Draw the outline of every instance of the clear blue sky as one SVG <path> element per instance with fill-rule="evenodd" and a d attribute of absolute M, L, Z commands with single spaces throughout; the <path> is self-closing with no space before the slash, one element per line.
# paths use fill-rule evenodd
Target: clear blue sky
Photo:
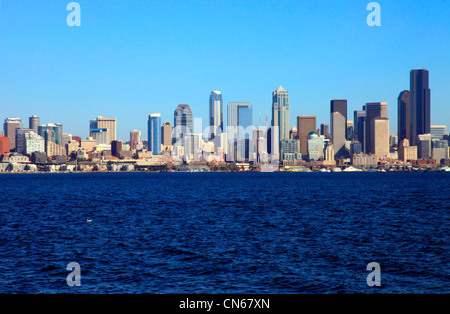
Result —
<path fill-rule="evenodd" d="M 316 115 L 318 124 L 329 123 L 330 99 L 348 99 L 348 110 L 351 114 L 367 102 L 387 101 L 392 133 L 397 131 L 397 97 L 402 90 L 409 89 L 409 73 L 411 69 L 426 68 L 430 71 L 430 86 L 432 93 L 431 123 L 450 125 L 450 1 L 442 0 L 424 1 L 380 0 L 382 27 L 370 27 L 366 24 L 368 0 L 312 0 L 308 1 L 266 0 L 140 0 L 78 0 L 81 7 L 81 27 L 70 27 L 66 24 L 68 0 L 1 0 L 0 13 L 0 119 L 19 116 L 28 125 L 28 117 L 33 114 L 40 116 L 42 122 L 62 123 L 64 132 L 84 137 L 88 136 L 89 120 L 101 115 L 118 118 L 118 139 L 129 140 L 129 130 L 139 129 L 147 139 L 147 114 L 160 111 L 163 121 L 173 121 L 173 112 L 178 104 L 189 103 L 196 117 L 207 119 L 210 90 L 219 90 L 223 92 L 225 107 L 231 101 L 251 101 L 254 107 L 254 122 L 265 121 L 266 105 L 271 106 L 271 94 L 280 84 L 290 92 L 291 127 L 299 115 Z"/>

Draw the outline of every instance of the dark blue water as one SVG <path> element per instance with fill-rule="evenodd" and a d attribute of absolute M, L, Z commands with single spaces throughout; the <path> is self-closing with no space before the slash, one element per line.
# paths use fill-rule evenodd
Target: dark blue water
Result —
<path fill-rule="evenodd" d="M 302 293 L 450 293 L 449 236 L 450 214 L 450 177 L 448 173 L 180 173 L 143 174 L 49 174 L 0 176 L 0 293 Z M 68 287 L 66 265 L 75 261 L 81 265 L 81 287 Z M 366 268 L 371 261 L 381 264 L 381 287 L 368 287 L 366 280 L 369 273 Z"/>

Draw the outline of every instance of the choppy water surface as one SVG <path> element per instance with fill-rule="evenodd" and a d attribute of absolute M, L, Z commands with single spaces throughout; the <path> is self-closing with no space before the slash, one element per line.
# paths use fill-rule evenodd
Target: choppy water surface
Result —
<path fill-rule="evenodd" d="M 449 293 L 450 272 L 449 268 L 450 178 L 449 173 L 266 173 L 126 173 L 122 174 L 62 174 L 0 175 L 0 292 L 5 293 L 358 293 Z M 381 288 L 367 287 L 367 266 L 371 261 L 381 264 Z M 68 287 L 66 265 L 74 261 L 81 265 L 81 287 Z"/>

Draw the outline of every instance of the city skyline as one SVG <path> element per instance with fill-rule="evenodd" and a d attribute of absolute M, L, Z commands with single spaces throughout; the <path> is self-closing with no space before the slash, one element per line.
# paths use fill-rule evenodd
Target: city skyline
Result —
<path fill-rule="evenodd" d="M 430 85 L 432 92 L 431 124 L 450 125 L 450 108 L 446 88 L 449 84 L 450 63 L 446 53 L 450 48 L 447 38 L 450 34 L 447 19 L 450 6 L 446 3 L 419 4 L 405 1 L 382 2 L 382 27 L 369 27 L 366 23 L 366 2 L 320 1 L 316 3 L 299 3 L 290 1 L 254 3 L 219 2 L 175 3 L 104 4 L 99 1 L 80 2 L 83 22 L 80 28 L 70 28 L 65 23 L 67 12 L 64 6 L 51 1 L 26 4 L 22 1 L 3 1 L 0 16 L 0 43 L 3 47 L 0 62 L 0 118 L 21 117 L 23 121 L 35 113 L 45 122 L 62 123 L 67 131 L 82 137 L 89 136 L 86 127 L 77 123 L 101 115 L 118 117 L 117 139 L 126 140 L 131 129 L 139 129 L 146 135 L 146 118 L 136 119 L 160 111 L 163 121 L 171 121 L 171 113 L 178 104 L 189 104 L 196 118 L 202 118 L 205 128 L 208 123 L 208 103 L 211 90 L 221 90 L 224 104 L 244 100 L 253 103 L 254 121 L 265 121 L 266 108 L 271 106 L 270 92 L 281 84 L 289 92 L 291 111 L 289 126 L 296 125 L 296 116 L 315 115 L 318 123 L 329 123 L 329 99 L 348 99 L 348 113 L 369 102 L 387 102 L 391 130 L 397 130 L 396 105 L 399 92 L 409 88 L 408 70 L 426 68 L 431 72 Z M 280 48 L 274 47 L 275 38 L 286 43 Z M 411 38 L 428 38 L 419 45 Z M 207 15 L 209 11 L 219 12 L 215 19 Z M 123 16 L 130 17 L 126 24 L 120 21 Z M 180 21 L 175 26 L 170 20 Z M 277 70 L 272 66 L 277 61 Z"/>

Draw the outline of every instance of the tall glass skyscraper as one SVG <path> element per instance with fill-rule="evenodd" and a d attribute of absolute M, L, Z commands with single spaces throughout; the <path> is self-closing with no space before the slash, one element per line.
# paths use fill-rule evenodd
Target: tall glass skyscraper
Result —
<path fill-rule="evenodd" d="M 279 127 L 279 135 L 278 142 L 285 139 L 289 139 L 290 124 L 289 107 L 289 93 L 280 85 L 278 89 L 272 93 L 272 127 Z"/>
<path fill-rule="evenodd" d="M 398 140 L 399 144 L 403 139 L 410 139 L 410 92 L 407 90 L 403 90 L 400 94 L 398 98 Z"/>
<path fill-rule="evenodd" d="M 249 138 L 250 136 L 246 133 L 242 133 L 242 131 L 253 125 L 252 118 L 252 107 L 250 102 L 230 102 L 228 106 L 228 126 L 227 131 L 229 140 L 238 139 Z M 242 126 L 243 130 L 240 128 Z"/>
<path fill-rule="evenodd" d="M 161 115 L 158 113 L 153 113 L 149 115 L 148 120 L 148 150 L 152 152 L 153 155 L 157 155 L 161 154 Z"/>
<path fill-rule="evenodd" d="M 209 117 L 210 119 L 209 124 L 212 128 L 211 133 L 208 137 L 211 139 L 213 138 L 215 134 L 219 134 L 224 132 L 223 129 L 223 97 L 220 91 L 212 91 L 210 96 L 209 103 Z M 217 128 L 220 128 L 221 131 L 217 131 Z"/>
<path fill-rule="evenodd" d="M 186 104 L 180 104 L 174 112 L 174 140 L 177 141 L 188 134 L 190 134 L 194 131 L 193 126 L 193 114 L 191 108 Z"/>
<path fill-rule="evenodd" d="M 412 70 L 410 74 L 410 146 L 416 146 L 418 141 L 417 136 L 423 134 L 429 134 L 431 122 L 430 117 L 430 112 L 431 92 L 429 86 L 429 71 L 425 69 L 418 70 Z"/>

